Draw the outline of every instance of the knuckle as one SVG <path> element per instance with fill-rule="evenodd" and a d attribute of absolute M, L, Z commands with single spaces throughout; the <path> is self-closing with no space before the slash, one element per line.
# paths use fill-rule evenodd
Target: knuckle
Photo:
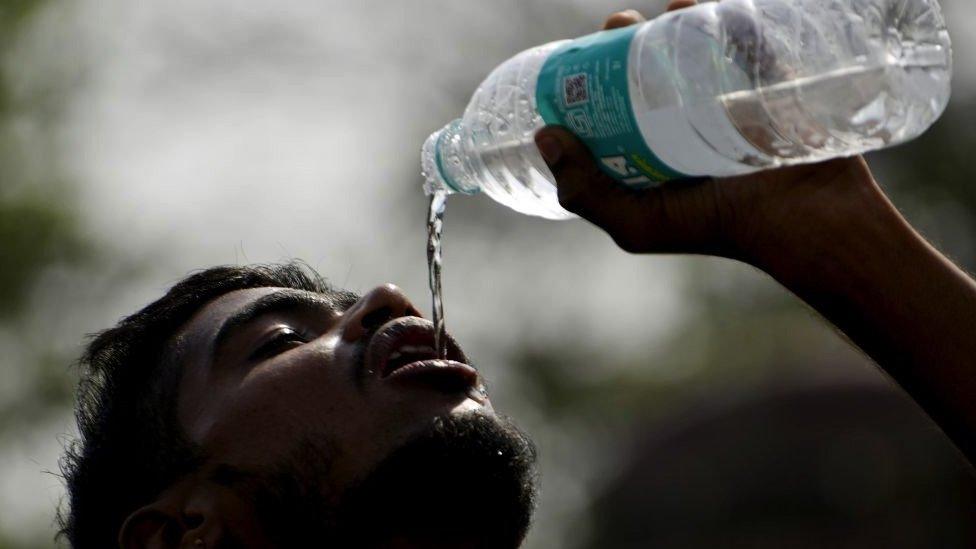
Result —
<path fill-rule="evenodd" d="M 647 247 L 645 242 L 634 234 L 629 232 L 621 232 L 617 231 L 609 233 L 616 245 L 625 252 L 633 254 L 638 254 L 647 252 Z"/>
<path fill-rule="evenodd" d="M 590 201 L 590 194 L 586 190 L 585 183 L 582 182 L 579 175 L 570 171 L 567 171 L 557 176 L 557 198 L 561 206 L 565 209 L 582 216 L 582 211 L 586 208 Z"/>
<path fill-rule="evenodd" d="M 585 218 L 587 213 L 586 211 L 585 202 L 579 198 L 579 193 L 572 193 L 558 192 L 558 200 L 561 207 L 570 212 Z"/>

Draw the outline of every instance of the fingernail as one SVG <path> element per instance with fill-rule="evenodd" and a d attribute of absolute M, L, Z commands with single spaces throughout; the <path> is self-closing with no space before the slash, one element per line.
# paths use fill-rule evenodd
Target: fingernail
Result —
<path fill-rule="evenodd" d="M 554 137 L 547 135 L 539 135 L 536 139 L 536 144 L 543 157 L 550 166 L 556 165 L 562 156 L 562 148 L 560 142 Z"/>
<path fill-rule="evenodd" d="M 642 13 L 635 9 L 628 9 L 623 12 L 629 15 L 634 19 L 638 21 L 643 21 L 644 19 Z"/>

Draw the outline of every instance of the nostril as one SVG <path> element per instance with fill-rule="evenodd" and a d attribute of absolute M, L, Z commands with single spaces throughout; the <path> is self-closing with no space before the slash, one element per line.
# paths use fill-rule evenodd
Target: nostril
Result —
<path fill-rule="evenodd" d="M 362 317 L 361 324 L 364 329 L 368 331 L 375 329 L 392 319 L 393 315 L 392 307 L 384 306 L 368 313 Z"/>
<path fill-rule="evenodd" d="M 196 528 L 200 526 L 203 522 L 204 518 L 201 514 L 197 513 L 190 514 L 183 514 L 183 520 L 184 524 L 187 530 L 191 530 Z"/>

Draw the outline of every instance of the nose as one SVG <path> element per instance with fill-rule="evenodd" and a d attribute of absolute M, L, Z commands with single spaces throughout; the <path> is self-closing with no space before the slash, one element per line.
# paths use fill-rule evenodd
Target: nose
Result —
<path fill-rule="evenodd" d="M 351 342 L 356 341 L 392 319 L 408 316 L 423 317 L 399 287 L 392 284 L 384 284 L 373 289 L 367 293 L 343 314 L 341 334 L 343 339 Z"/>

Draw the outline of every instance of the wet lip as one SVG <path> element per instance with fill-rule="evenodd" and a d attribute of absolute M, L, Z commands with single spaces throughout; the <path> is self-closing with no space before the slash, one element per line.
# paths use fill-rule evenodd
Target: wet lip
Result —
<path fill-rule="evenodd" d="M 453 338 L 446 336 L 447 358 L 443 359 L 438 358 L 434 346 L 434 327 L 429 321 L 416 317 L 402 317 L 386 323 L 370 338 L 367 348 L 365 366 L 369 374 L 383 380 L 420 383 L 448 392 L 467 392 L 480 386 L 478 371 L 466 363 L 467 359 Z"/>

